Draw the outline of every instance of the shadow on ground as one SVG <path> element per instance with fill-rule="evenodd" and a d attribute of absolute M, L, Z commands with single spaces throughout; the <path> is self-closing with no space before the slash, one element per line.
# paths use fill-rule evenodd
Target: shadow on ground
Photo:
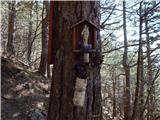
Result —
<path fill-rule="evenodd" d="M 45 120 L 46 118 L 47 111 L 49 98 L 50 80 L 42 76 L 38 73 L 31 72 L 20 67 L 14 64 L 13 63 L 12 61 L 2 57 L 1 60 L 1 119 L 4 120 Z"/>

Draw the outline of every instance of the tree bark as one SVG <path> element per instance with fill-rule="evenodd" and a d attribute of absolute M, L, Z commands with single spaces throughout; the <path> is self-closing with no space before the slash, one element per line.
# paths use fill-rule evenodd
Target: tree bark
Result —
<path fill-rule="evenodd" d="M 55 56 L 54 57 L 54 66 L 50 97 L 49 109 L 48 114 L 48 120 L 102 120 L 101 96 L 100 70 L 100 69 L 96 67 L 95 67 L 90 70 L 90 73 L 87 86 L 85 104 L 83 107 L 80 107 L 74 106 L 73 102 L 73 98 L 75 86 L 75 79 L 76 77 L 74 67 L 76 62 L 75 59 L 75 54 L 73 53 L 72 38 L 72 34 L 71 26 L 76 23 L 83 19 L 86 19 L 91 21 L 97 25 L 99 25 L 99 2 L 97 1 L 74 1 L 70 2 L 68 1 L 62 2 L 54 1 L 54 2 L 50 4 L 53 4 L 54 14 L 56 14 L 56 19 L 53 19 L 53 31 L 55 32 L 52 32 L 53 36 L 53 52 Z"/>
<path fill-rule="evenodd" d="M 115 112 L 117 112 L 116 109 L 116 68 L 117 67 L 113 66 L 111 72 L 112 70 L 112 75 L 111 73 L 112 77 L 113 82 L 112 80 L 113 83 L 112 86 L 113 84 L 113 107 L 112 118 L 114 119 L 115 118 L 117 113 Z"/>
<path fill-rule="evenodd" d="M 133 108 L 133 112 L 132 115 L 131 120 L 134 120 L 139 119 L 140 115 L 140 112 L 142 111 L 139 110 L 140 106 L 139 107 L 140 99 L 140 82 L 142 81 L 143 77 L 143 56 L 142 41 L 142 14 L 141 16 L 142 8 L 142 2 L 140 2 L 140 7 L 139 14 L 140 12 L 139 22 L 140 20 L 139 26 L 140 24 L 139 29 L 139 44 L 138 53 L 137 68 L 137 80 L 136 84 L 135 97 Z"/>
<path fill-rule="evenodd" d="M 7 51 L 10 55 L 15 53 L 14 46 L 14 31 L 15 25 L 16 13 L 15 6 L 16 2 L 15 1 L 11 1 L 10 3 L 9 1 L 9 11 L 8 26 L 8 38 L 7 47 Z"/>
<path fill-rule="evenodd" d="M 28 39 L 28 43 L 27 47 L 28 45 L 27 50 L 27 60 L 30 65 L 31 59 L 32 45 L 32 25 L 33 21 L 32 23 L 32 17 L 33 15 L 32 14 L 33 2 L 31 2 L 30 8 L 30 12 L 29 19 L 30 17 L 29 22 L 29 28 Z"/>
<path fill-rule="evenodd" d="M 125 84 L 126 82 L 125 89 L 124 104 L 124 120 L 130 120 L 131 111 L 130 100 L 130 69 L 128 61 L 128 49 L 127 45 L 128 47 L 127 39 L 126 20 L 126 14 L 125 1 L 123 1 L 123 23 L 124 39 L 124 48 L 123 61 L 123 65 L 125 72 L 125 77 L 126 81 Z"/>
<path fill-rule="evenodd" d="M 47 63 L 48 49 L 47 51 L 48 47 L 48 27 L 49 13 L 49 5 L 48 1 L 43 1 L 43 7 L 42 20 L 42 45 L 41 58 L 40 62 L 39 71 L 42 75 L 45 75 L 47 68 Z M 45 15 L 45 17 L 43 17 L 44 13 Z M 45 8 L 45 13 L 44 11 Z"/>
<path fill-rule="evenodd" d="M 145 21 L 145 28 L 146 32 L 145 30 L 146 34 L 145 32 L 146 36 L 147 50 L 147 65 L 148 63 L 147 68 L 147 77 L 148 89 L 148 93 L 147 91 L 148 95 L 147 108 L 147 120 L 150 120 L 155 119 L 154 114 L 153 116 L 154 109 L 154 105 L 153 96 L 152 96 L 154 93 L 153 77 L 152 62 L 151 57 L 150 53 L 151 54 L 150 42 L 148 28 L 149 30 L 148 23 L 148 18 L 146 14 Z"/>

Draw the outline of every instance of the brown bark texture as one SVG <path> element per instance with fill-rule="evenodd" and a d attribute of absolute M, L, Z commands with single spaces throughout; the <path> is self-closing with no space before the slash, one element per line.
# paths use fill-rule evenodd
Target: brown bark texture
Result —
<path fill-rule="evenodd" d="M 16 16 L 15 3 L 15 1 L 11 1 L 10 3 L 9 1 L 9 11 L 8 26 L 8 37 L 7 48 L 7 52 L 10 54 L 14 54 L 14 29 Z"/>
<path fill-rule="evenodd" d="M 29 25 L 28 40 L 27 51 L 27 58 L 29 65 L 31 61 L 32 45 L 32 42 L 33 44 L 32 39 L 32 23 L 33 25 L 32 19 L 33 13 L 32 15 L 33 2 L 31 2 L 30 9 L 30 16 L 29 14 L 30 18 Z"/>
<path fill-rule="evenodd" d="M 141 16 L 142 8 L 142 2 L 140 2 L 140 8 L 138 9 L 140 9 L 139 13 L 140 11 L 139 22 L 140 22 L 139 25 L 139 44 L 138 53 L 137 68 L 137 77 L 136 75 L 137 79 L 136 84 L 135 94 L 135 98 L 133 107 L 133 111 L 132 115 L 131 120 L 140 120 L 140 116 L 141 118 L 140 114 L 142 109 L 141 108 L 143 107 L 142 104 L 143 103 L 142 98 L 142 91 L 139 90 L 142 90 L 143 84 L 143 54 L 142 39 L 142 23 L 143 25 L 142 18 L 142 14 Z"/>
<path fill-rule="evenodd" d="M 102 120 L 101 96 L 100 73 L 100 68 L 96 67 L 92 68 L 90 71 L 89 79 L 88 80 L 85 101 L 85 106 L 81 107 L 74 106 L 73 102 L 73 98 L 75 87 L 75 80 L 76 78 L 75 71 L 74 67 L 76 62 L 75 57 L 75 53 L 73 53 L 72 36 L 72 31 L 71 26 L 80 21 L 83 19 L 86 19 L 91 21 L 98 26 L 99 26 L 99 2 L 97 1 L 61 1 L 54 1 L 53 6 L 54 12 L 52 13 L 56 14 L 56 18 L 54 15 L 53 24 L 53 53 L 55 54 L 54 59 L 54 68 L 52 78 L 52 82 L 51 89 L 49 106 L 48 115 L 48 120 Z"/>
<path fill-rule="evenodd" d="M 44 18 L 42 15 L 42 45 L 41 58 L 40 62 L 39 71 L 42 75 L 45 75 L 47 68 L 47 61 L 48 49 L 47 51 L 48 47 L 48 26 L 49 12 L 49 5 L 48 1 L 43 1 L 43 16 L 45 12 L 46 13 Z"/>
<path fill-rule="evenodd" d="M 124 120 L 130 120 L 131 113 L 131 109 L 130 100 L 131 100 L 130 93 L 130 69 L 128 59 L 128 48 L 127 37 L 126 22 L 126 12 L 125 1 L 123 1 L 123 23 L 124 39 L 124 48 L 123 61 L 123 65 L 125 73 L 125 78 L 126 82 L 124 83 L 126 83 L 125 88 L 124 105 Z"/>
<path fill-rule="evenodd" d="M 112 118 L 114 119 L 115 118 L 117 113 L 116 106 L 116 69 L 114 65 L 111 71 L 112 71 L 112 77 L 113 83 L 112 82 L 113 85 L 113 89 L 112 87 L 113 91 L 113 107 Z"/>
<path fill-rule="evenodd" d="M 154 111 L 155 103 L 153 99 L 154 95 L 154 88 L 153 81 L 154 83 L 153 78 L 153 70 L 152 65 L 151 52 L 151 48 L 150 46 L 151 42 L 150 44 L 149 34 L 148 19 L 147 15 L 145 18 L 145 28 L 146 32 L 145 30 L 146 34 L 145 32 L 146 36 L 146 40 L 147 46 L 146 45 L 147 49 L 147 65 L 148 63 L 147 70 L 147 75 L 148 89 L 147 94 L 148 92 L 148 96 L 146 102 L 147 100 L 147 120 L 150 120 L 155 119 L 154 113 L 153 113 Z"/>

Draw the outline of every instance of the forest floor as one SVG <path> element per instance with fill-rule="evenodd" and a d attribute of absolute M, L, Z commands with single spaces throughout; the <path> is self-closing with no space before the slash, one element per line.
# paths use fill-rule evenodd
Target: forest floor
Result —
<path fill-rule="evenodd" d="M 50 85 L 51 81 L 48 79 L 42 76 L 37 72 L 32 72 L 21 67 L 17 64 L 16 64 L 11 60 L 1 57 L 1 119 L 4 120 L 46 120 L 47 111 L 49 99 L 49 95 Z"/>

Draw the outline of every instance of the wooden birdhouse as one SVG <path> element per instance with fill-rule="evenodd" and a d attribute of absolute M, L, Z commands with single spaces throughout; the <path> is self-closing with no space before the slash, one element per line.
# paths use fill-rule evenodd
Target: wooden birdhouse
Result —
<path fill-rule="evenodd" d="M 98 29 L 96 25 L 89 21 L 85 19 L 73 25 L 71 28 L 73 32 L 72 31 L 73 37 L 73 52 L 89 52 L 87 53 L 95 52 L 96 50 L 97 35 L 97 31 Z"/>

